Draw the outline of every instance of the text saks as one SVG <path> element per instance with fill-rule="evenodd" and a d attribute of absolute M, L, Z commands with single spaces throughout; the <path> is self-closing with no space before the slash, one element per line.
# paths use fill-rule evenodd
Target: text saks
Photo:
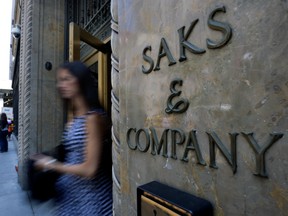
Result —
<path fill-rule="evenodd" d="M 219 31 L 223 33 L 223 38 L 219 41 L 214 41 L 210 39 L 206 39 L 207 48 L 211 49 L 215 49 L 220 48 L 224 46 L 228 43 L 231 38 L 232 34 L 232 29 L 228 23 L 217 21 L 213 19 L 215 14 L 219 12 L 226 12 L 225 6 L 221 6 L 214 9 L 209 15 L 207 23 L 209 27 L 214 30 Z M 156 62 L 156 66 L 154 67 L 154 61 L 151 57 L 147 55 L 147 51 L 152 51 L 152 47 L 149 45 L 144 48 L 142 54 L 143 60 L 149 64 L 149 67 L 147 68 L 142 64 L 142 71 L 144 74 L 148 74 L 154 69 L 154 71 L 160 70 L 160 62 L 162 58 L 166 56 L 168 60 L 170 66 L 176 64 L 176 61 L 174 57 L 171 52 L 167 42 L 165 38 L 162 38 L 160 42 L 157 60 Z M 206 50 L 198 47 L 192 43 L 188 41 L 189 37 L 197 23 L 198 23 L 199 19 L 195 19 L 191 24 L 189 28 L 185 34 L 185 26 L 181 27 L 178 31 L 179 43 L 179 62 L 185 61 L 187 58 L 185 53 L 186 49 L 192 53 L 197 54 L 202 54 L 206 52 Z"/>

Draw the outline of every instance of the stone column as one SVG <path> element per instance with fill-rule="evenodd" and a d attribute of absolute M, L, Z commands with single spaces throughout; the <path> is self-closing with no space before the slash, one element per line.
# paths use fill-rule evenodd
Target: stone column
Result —
<path fill-rule="evenodd" d="M 30 154 L 43 151 L 51 148 L 59 143 L 63 122 L 63 111 L 61 101 L 56 90 L 56 69 L 58 65 L 64 61 L 64 0 L 45 0 L 41 1 L 33 0 L 23 0 L 21 5 L 22 9 L 21 14 L 21 45 L 20 54 L 19 89 L 19 148 L 18 152 L 19 162 L 19 180 L 22 187 L 27 189 L 26 174 L 26 162 Z M 52 68 L 46 67 L 46 65 L 52 63 Z"/>
<path fill-rule="evenodd" d="M 116 215 L 121 209 L 121 215 L 137 215 L 137 187 L 152 181 L 156 181 L 208 200 L 213 204 L 216 216 L 231 215 L 259 216 L 266 215 L 287 215 L 288 209 L 288 171 L 287 167 L 288 137 L 288 75 L 287 71 L 288 43 L 288 1 L 252 1 L 236 0 L 206 1 L 200 0 L 190 1 L 132 0 L 134 1 L 118 0 L 118 34 L 112 33 L 113 54 L 119 61 L 119 86 L 113 78 L 113 92 L 118 93 L 120 116 L 113 116 L 114 129 L 120 124 L 119 131 L 114 130 L 114 134 L 118 134 L 121 148 L 114 148 L 114 172 L 120 176 L 120 193 L 114 193 L 114 198 L 120 194 L 120 199 L 114 201 Z M 118 41 L 119 49 L 115 49 L 115 41 Z M 117 162 L 118 153 L 116 149 L 120 149 L 120 156 Z M 148 209 L 153 216 L 153 208 Z M 120 174 L 115 172 L 120 169 Z"/>
<path fill-rule="evenodd" d="M 119 110 L 119 49 L 118 26 L 118 0 L 111 0 L 111 13 L 112 17 L 111 26 L 112 30 L 111 37 L 111 42 L 112 54 L 111 58 L 112 66 L 111 72 L 112 92 L 111 90 L 112 106 L 111 110 L 113 125 L 112 129 L 113 147 L 113 189 L 113 206 L 115 215 L 121 215 L 121 198 L 120 167 L 120 163 L 121 159 L 120 156 L 121 146 L 119 136 L 119 126 L 120 122 L 119 117 L 120 119 Z"/>

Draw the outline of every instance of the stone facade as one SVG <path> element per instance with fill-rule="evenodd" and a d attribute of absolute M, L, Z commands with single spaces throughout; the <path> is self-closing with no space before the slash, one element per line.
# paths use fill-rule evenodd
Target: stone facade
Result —
<path fill-rule="evenodd" d="M 112 74 L 114 111 L 113 115 L 114 149 L 114 203 L 116 215 L 136 215 L 136 190 L 138 186 L 155 180 L 209 200 L 214 206 L 216 215 L 287 215 L 288 209 L 288 173 L 287 169 L 288 133 L 287 70 L 288 5 L 286 1 L 230 1 L 226 0 L 218 1 L 132 0 L 113 0 L 112 5 L 112 35 L 113 65 Z M 158 146 L 162 137 L 162 149 Z M 177 108 L 183 112 L 178 113 Z M 167 143 L 167 155 L 165 149 Z"/>
<path fill-rule="evenodd" d="M 138 186 L 155 180 L 209 200 L 214 206 L 216 215 L 287 215 L 288 176 L 287 167 L 287 112 L 287 86 L 286 59 L 287 55 L 288 5 L 286 1 L 220 1 L 132 0 L 111 0 L 112 25 L 111 46 L 113 53 L 111 59 L 112 68 L 111 75 L 112 87 L 113 153 L 114 211 L 116 215 L 137 215 L 136 190 Z M 65 1 L 51 1 L 21 0 L 21 29 L 19 69 L 19 156 L 20 182 L 24 188 L 25 162 L 30 154 L 51 148 L 58 143 L 63 124 L 63 109 L 55 88 L 55 68 L 64 61 L 65 45 Z M 46 62 L 52 62 L 52 71 L 45 68 Z"/>
<path fill-rule="evenodd" d="M 20 57 L 19 71 L 14 71 L 19 74 L 19 115 L 18 136 L 19 176 L 20 183 L 24 189 L 27 187 L 26 176 L 26 162 L 30 154 L 43 151 L 51 148 L 59 143 L 61 133 L 63 126 L 63 111 L 62 104 L 56 89 L 56 69 L 58 65 L 64 61 L 64 1 L 45 1 L 21 0 L 21 22 Z M 46 62 L 52 63 L 52 69 L 45 67 Z"/>

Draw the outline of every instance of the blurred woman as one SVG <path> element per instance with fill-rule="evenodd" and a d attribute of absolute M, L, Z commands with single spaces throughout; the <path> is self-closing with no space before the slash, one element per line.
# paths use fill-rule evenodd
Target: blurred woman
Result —
<path fill-rule="evenodd" d="M 1 154 L 3 152 L 7 152 L 8 150 L 8 143 L 7 139 L 8 131 L 8 126 L 7 115 L 4 113 L 2 113 L 1 115 L 0 130 L 1 128 L 0 135 L 0 148 L 1 146 L 0 150 Z"/>
<path fill-rule="evenodd" d="M 63 174 L 56 183 L 56 187 L 58 194 L 56 198 L 56 215 L 62 216 L 85 215 L 93 215 L 104 216 L 112 215 L 112 193 L 111 164 L 110 120 L 99 104 L 98 99 L 97 87 L 89 70 L 85 65 L 80 62 L 62 64 L 57 71 L 57 86 L 62 98 L 71 104 L 74 114 L 73 119 L 67 124 L 63 134 L 63 143 L 66 151 L 65 162 L 61 163 L 50 157 L 44 156 L 36 162 L 36 166 L 43 169 L 53 170 Z"/>

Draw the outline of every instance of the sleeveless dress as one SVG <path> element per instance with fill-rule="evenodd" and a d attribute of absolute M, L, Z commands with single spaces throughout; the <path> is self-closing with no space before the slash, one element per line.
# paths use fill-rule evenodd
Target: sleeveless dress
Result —
<path fill-rule="evenodd" d="M 57 196 L 56 197 L 56 207 L 55 214 L 59 216 L 99 216 L 108 216 L 112 215 L 112 189 L 111 166 L 111 162 L 107 167 L 107 164 L 101 163 L 98 171 L 95 177 L 89 178 L 80 177 L 75 175 L 65 174 L 60 177 L 56 183 Z M 71 165 L 83 163 L 85 155 L 86 127 L 86 121 L 87 115 L 75 117 L 69 127 L 67 127 L 63 134 L 63 144 L 65 148 L 65 160 L 64 164 Z M 104 142 L 104 147 L 111 145 L 110 138 L 107 138 Z M 105 115 L 105 113 L 97 111 L 98 114 Z M 102 158 L 109 158 L 112 156 L 105 156 Z M 108 155 L 112 152 L 106 151 Z"/>

